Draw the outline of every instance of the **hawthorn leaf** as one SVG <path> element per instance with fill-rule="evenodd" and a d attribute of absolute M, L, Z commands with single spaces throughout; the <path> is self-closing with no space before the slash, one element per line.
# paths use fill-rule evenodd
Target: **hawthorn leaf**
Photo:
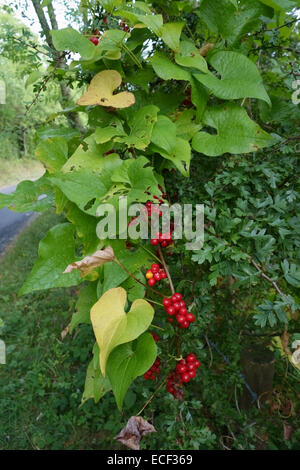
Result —
<path fill-rule="evenodd" d="M 183 28 L 185 24 L 184 22 L 176 23 L 175 23 L 170 22 L 163 25 L 160 30 L 160 35 L 162 39 L 173 51 L 178 52 L 180 47 L 179 45 L 181 33 Z"/>
<path fill-rule="evenodd" d="M 100 351 L 100 368 L 104 376 L 106 371 L 106 362 L 112 350 L 118 345 L 132 341 L 142 334 L 150 325 L 154 315 L 154 311 L 151 305 L 146 301 L 142 299 L 138 299 L 133 302 L 127 315 L 124 310 L 127 295 L 125 290 L 120 287 L 110 289 L 104 293 L 91 309 L 91 319 L 95 335 Z"/>
<path fill-rule="evenodd" d="M 80 274 L 76 271 L 64 276 L 63 271 L 68 264 L 75 258 L 75 245 L 74 234 L 75 228 L 70 223 L 63 223 L 53 227 L 39 244 L 38 258 L 34 265 L 32 270 L 19 292 L 20 296 L 37 290 L 48 289 L 54 287 L 68 287 L 79 284 L 81 281 Z"/>
<path fill-rule="evenodd" d="M 120 86 L 122 81 L 121 75 L 115 70 L 103 70 L 94 76 L 89 86 L 87 91 L 76 103 L 80 105 L 99 105 L 107 107 L 122 108 L 127 108 L 135 103 L 135 98 L 133 93 L 125 91 L 113 95 L 114 90 Z"/>
<path fill-rule="evenodd" d="M 133 450 L 140 450 L 140 442 L 143 436 L 149 433 L 157 432 L 153 425 L 151 425 L 148 421 L 144 420 L 141 416 L 132 416 L 128 421 L 126 425 L 114 439 L 123 444 Z"/>
<path fill-rule="evenodd" d="M 203 124 L 211 127 L 217 130 L 217 134 L 210 134 L 207 132 L 201 131 L 194 135 L 192 142 L 192 146 L 196 151 L 209 156 L 217 156 L 228 152 L 233 154 L 253 152 L 260 148 L 268 146 L 275 141 L 270 135 L 260 128 L 260 126 L 250 119 L 245 109 L 233 103 L 228 103 L 215 106 L 208 108 L 205 112 L 202 120 Z"/>
<path fill-rule="evenodd" d="M 95 268 L 99 267 L 110 261 L 114 260 L 114 253 L 112 248 L 109 246 L 105 248 L 97 251 L 91 255 L 84 257 L 82 260 L 70 263 L 64 271 L 64 274 L 69 273 L 75 270 L 80 270 L 83 277 Z"/>
<path fill-rule="evenodd" d="M 109 378 L 116 401 L 118 408 L 121 411 L 125 395 L 130 385 L 136 377 L 143 375 L 153 364 L 157 355 L 157 347 L 152 335 L 148 333 L 144 333 L 134 341 L 119 345 L 111 353 L 107 362 L 107 374 Z"/>
<path fill-rule="evenodd" d="M 182 66 L 187 67 L 194 68 L 199 70 L 204 73 L 208 73 L 208 69 L 206 61 L 201 54 L 199 49 L 197 49 L 193 43 L 188 41 L 182 41 L 180 44 L 180 55 L 179 53 L 175 55 L 175 59 L 176 63 Z"/>
<path fill-rule="evenodd" d="M 35 155 L 44 165 L 49 172 L 50 173 L 54 173 L 60 169 L 66 163 L 68 156 L 68 145 L 64 138 L 60 137 L 54 137 L 52 138 L 48 138 L 40 142 L 35 151 Z"/>
<path fill-rule="evenodd" d="M 91 324 L 90 314 L 90 310 L 97 300 L 97 291 L 95 282 L 90 282 L 81 289 L 78 299 L 76 303 L 76 312 L 72 316 L 70 327 L 70 333 L 72 333 L 77 326 L 82 323 Z"/>
<path fill-rule="evenodd" d="M 190 73 L 178 65 L 174 63 L 164 54 L 160 52 L 156 52 L 150 61 L 153 68 L 157 76 L 158 76 L 164 80 L 183 80 L 188 81 L 191 77 Z"/>
<path fill-rule="evenodd" d="M 195 78 L 204 85 L 211 90 L 214 95 L 222 99 L 236 99 L 248 97 L 253 98 L 257 98 L 265 101 L 271 105 L 270 99 L 264 87 L 262 79 L 256 66 L 252 61 L 242 54 L 231 51 L 219 51 L 211 54 L 208 60 L 210 65 L 221 75 L 221 79 L 217 78 L 213 73 L 209 72 L 206 74 L 194 74 Z"/>

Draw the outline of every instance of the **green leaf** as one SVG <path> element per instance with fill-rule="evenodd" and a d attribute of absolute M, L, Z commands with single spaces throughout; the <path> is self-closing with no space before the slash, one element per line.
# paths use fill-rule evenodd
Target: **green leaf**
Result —
<path fill-rule="evenodd" d="M 117 166 L 122 163 L 118 155 L 116 154 L 111 154 L 104 157 L 104 153 L 110 150 L 111 146 L 107 144 L 105 145 L 100 145 L 96 143 L 96 137 L 100 135 L 95 133 L 95 134 L 88 137 L 80 144 L 73 154 L 68 160 L 61 170 L 64 172 L 69 172 L 74 170 L 85 169 L 90 169 L 96 172 L 100 172 L 103 168 L 109 164 L 109 161 L 113 165 Z"/>
<path fill-rule="evenodd" d="M 86 60 L 90 60 L 94 58 L 96 46 L 90 42 L 88 38 L 81 34 L 77 31 L 70 27 L 58 30 L 53 30 L 51 31 L 53 43 L 56 50 L 61 51 L 68 50 L 80 54 L 82 58 Z"/>
<path fill-rule="evenodd" d="M 273 143 L 272 137 L 264 131 L 253 121 L 249 117 L 246 111 L 241 107 L 232 103 L 228 103 L 208 108 L 205 112 L 203 118 L 203 124 L 218 130 L 216 135 L 205 132 L 199 132 L 193 137 L 192 146 L 196 151 L 211 156 L 217 156 L 228 152 L 235 154 L 252 152 L 265 147 Z"/>
<path fill-rule="evenodd" d="M 154 310 L 148 302 L 142 299 L 135 300 L 132 305 L 127 315 L 124 310 L 126 299 L 126 292 L 123 288 L 119 287 L 106 291 L 91 309 L 91 319 L 96 339 L 100 349 L 100 369 L 105 376 L 106 363 L 111 351 L 118 345 L 132 341 L 142 334 L 150 326 L 154 314 Z"/>
<path fill-rule="evenodd" d="M 160 30 L 160 35 L 162 39 L 173 51 L 178 52 L 179 52 L 179 43 L 182 30 L 185 24 L 186 23 L 180 22 L 182 23 L 167 23 L 162 26 Z"/>
<path fill-rule="evenodd" d="M 77 284 L 82 281 L 80 275 L 77 271 L 67 274 L 62 273 L 68 265 L 74 261 L 75 257 L 75 251 L 74 228 L 70 223 L 66 223 L 55 226 L 51 229 L 43 240 L 39 243 L 38 258 L 30 274 L 18 294 L 23 295 L 33 291 L 55 287 L 69 287 Z"/>
<path fill-rule="evenodd" d="M 43 163 L 47 170 L 51 173 L 60 170 L 62 166 L 66 163 L 68 156 L 68 146 L 66 141 L 61 137 L 56 137 L 52 138 L 48 138 L 42 141 L 37 147 L 35 151 L 35 156 Z"/>
<path fill-rule="evenodd" d="M 160 153 L 160 155 L 169 160 L 175 165 L 184 176 L 188 176 L 191 154 L 190 146 L 188 141 L 176 136 L 176 125 L 166 116 L 158 116 L 157 122 L 153 130 L 151 141 L 154 145 L 152 147 L 154 151 Z"/>
<path fill-rule="evenodd" d="M 34 71 L 30 73 L 26 80 L 25 84 L 25 88 L 26 88 L 37 81 L 38 80 L 43 76 L 43 72 L 42 72 L 38 70 L 34 70 Z"/>
<path fill-rule="evenodd" d="M 160 52 L 156 52 L 151 60 L 151 64 L 156 74 L 161 78 L 165 80 L 184 80 L 188 81 L 191 77 L 190 73 L 185 70 L 179 66 L 173 63 L 167 56 Z"/>
<path fill-rule="evenodd" d="M 157 115 L 159 108 L 150 104 L 149 106 L 145 106 L 139 109 L 132 119 L 128 123 L 130 127 L 130 132 L 129 136 L 123 137 L 117 137 L 114 139 L 116 142 L 125 143 L 129 147 L 134 147 L 138 149 L 143 150 L 149 145 L 154 125 L 157 120 Z"/>
<path fill-rule="evenodd" d="M 76 227 L 76 232 L 78 236 L 81 240 L 83 247 L 82 251 L 84 255 L 94 253 L 98 249 L 101 242 L 98 238 L 96 233 L 96 229 L 98 221 L 95 217 L 89 215 L 81 211 L 76 205 L 69 202 L 66 212 L 66 216 L 69 221 Z"/>
<path fill-rule="evenodd" d="M 90 310 L 97 300 L 97 288 L 96 283 L 91 282 L 85 286 L 81 289 L 80 294 L 76 303 L 76 312 L 72 316 L 70 327 L 70 333 L 72 333 L 75 328 L 80 324 L 84 323 L 89 324 L 91 323 L 90 316 Z"/>
<path fill-rule="evenodd" d="M 221 80 L 210 72 L 207 74 L 195 74 L 194 77 L 211 90 L 213 94 L 219 98 L 226 99 L 236 99 L 248 97 L 261 99 L 271 104 L 270 99 L 265 89 L 259 72 L 255 64 L 242 54 L 230 51 L 218 51 L 210 55 L 208 61 L 221 76 Z"/>
<path fill-rule="evenodd" d="M 194 105 L 196 108 L 196 116 L 197 122 L 201 121 L 204 112 L 206 108 L 207 103 L 209 96 L 209 94 L 206 88 L 199 82 L 193 78 L 190 79 L 191 87 L 191 100 Z"/>
<path fill-rule="evenodd" d="M 203 0 L 199 8 L 197 14 L 207 25 L 210 31 L 214 34 L 221 34 L 222 38 L 228 41 L 229 44 L 234 44 L 246 33 L 254 30 L 261 25 L 260 15 L 268 15 L 269 9 L 256 0 L 239 0 L 238 10 L 231 0 L 218 0 L 217 8 L 215 3 L 210 0 Z"/>
<path fill-rule="evenodd" d="M 161 29 L 163 25 L 163 19 L 162 15 L 138 15 L 137 13 L 136 17 L 139 21 L 147 26 L 147 28 L 154 32 L 157 36 L 160 36 Z"/>
<path fill-rule="evenodd" d="M 143 333 L 136 341 L 118 346 L 110 355 L 107 364 L 107 371 L 119 410 L 122 410 L 123 401 L 128 388 L 135 378 L 142 375 L 151 367 L 155 360 L 157 355 L 157 348 L 153 337 L 148 333 Z"/>
<path fill-rule="evenodd" d="M 89 169 L 83 169 L 81 170 L 73 171 L 69 173 L 58 173 L 53 176 L 49 177 L 49 180 L 61 190 L 69 200 L 73 202 L 83 211 L 95 216 L 97 208 L 101 201 L 108 191 L 110 187 L 110 182 L 105 186 L 103 178 Z"/>
<path fill-rule="evenodd" d="M 54 206 L 55 200 L 53 189 L 49 183 L 47 177 L 43 176 L 41 178 L 35 181 L 24 181 L 19 183 L 14 193 L 10 194 L 4 194 L 0 193 L 0 209 L 6 207 L 16 212 L 26 212 L 30 211 L 41 212 L 49 208 Z"/>
<path fill-rule="evenodd" d="M 291 10 L 296 7 L 297 7 L 297 1 L 287 0 L 258 0 L 262 3 L 272 8 L 277 11 L 280 10 L 290 11 Z"/>
<path fill-rule="evenodd" d="M 195 133 L 196 133 L 202 128 L 202 124 L 198 124 L 194 121 L 196 113 L 194 109 L 184 109 L 176 118 L 175 124 L 176 126 L 176 134 L 181 137 L 187 140 L 191 140 Z"/>
<path fill-rule="evenodd" d="M 180 54 L 175 54 L 175 59 L 176 63 L 182 66 L 187 67 L 194 68 L 199 70 L 204 73 L 208 73 L 208 69 L 206 61 L 199 51 L 192 42 L 188 41 L 182 41 L 180 44 Z"/>
<path fill-rule="evenodd" d="M 83 405 L 88 399 L 93 398 L 96 404 L 110 389 L 111 391 L 111 386 L 108 378 L 102 376 L 99 366 L 95 368 L 95 362 L 93 358 L 87 369 L 85 384 L 84 390 L 82 398 L 81 405 Z"/>
<path fill-rule="evenodd" d="M 127 135 L 123 128 L 121 121 L 117 118 L 116 118 L 111 121 L 111 123 L 106 127 L 99 127 L 96 129 L 94 137 L 97 144 L 102 144 L 107 142 L 113 139 L 114 137 L 119 136 L 125 136 Z"/>

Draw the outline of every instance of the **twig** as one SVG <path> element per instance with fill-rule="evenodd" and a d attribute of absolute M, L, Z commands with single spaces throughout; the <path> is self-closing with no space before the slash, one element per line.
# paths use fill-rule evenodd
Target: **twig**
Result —
<path fill-rule="evenodd" d="M 209 340 L 208 339 L 207 335 L 204 335 L 205 339 L 209 349 L 210 353 L 210 363 L 208 367 L 210 368 L 212 366 L 213 360 L 213 356 Z"/>
<path fill-rule="evenodd" d="M 127 269 L 118 259 L 114 258 L 114 260 L 129 276 L 137 282 L 142 285 L 146 288 L 150 289 L 151 290 L 158 295 L 162 297 L 165 297 L 162 293 L 154 289 L 148 285 L 144 283 L 138 279 L 131 273 L 127 270 Z"/>
<path fill-rule="evenodd" d="M 285 296 L 281 290 L 279 288 L 276 282 L 274 281 L 268 276 L 264 273 L 262 271 L 254 260 L 251 258 L 250 260 L 253 265 L 257 270 L 260 273 L 261 277 L 262 277 L 272 284 L 276 291 L 283 297 L 285 297 Z"/>
<path fill-rule="evenodd" d="M 175 292 L 174 286 L 172 280 L 166 263 L 160 246 L 159 246 L 158 250 L 163 266 L 168 278 L 170 284 L 170 288 L 172 292 L 173 295 Z"/>
<path fill-rule="evenodd" d="M 168 374 L 163 381 L 161 383 L 156 389 L 151 396 L 147 401 L 139 412 L 138 412 L 136 416 L 139 416 L 149 404 L 150 404 L 157 393 L 167 381 L 168 379 Z"/>

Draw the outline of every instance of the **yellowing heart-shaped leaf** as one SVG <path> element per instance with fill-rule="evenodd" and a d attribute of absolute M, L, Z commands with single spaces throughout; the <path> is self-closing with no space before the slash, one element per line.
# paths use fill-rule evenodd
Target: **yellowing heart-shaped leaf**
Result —
<path fill-rule="evenodd" d="M 106 363 L 110 353 L 118 345 L 132 341 L 141 335 L 149 326 L 153 318 L 154 312 L 153 308 L 146 300 L 140 299 L 134 301 L 128 314 L 125 313 L 124 309 L 127 295 L 125 289 L 120 287 L 113 288 L 104 293 L 103 295 L 94 305 L 91 310 L 91 320 L 96 338 L 98 344 L 100 348 L 100 365 L 101 371 L 105 376 Z"/>
<path fill-rule="evenodd" d="M 121 92 L 114 95 L 113 91 L 120 86 L 122 79 L 121 75 L 116 70 L 104 70 L 95 75 L 90 84 L 87 91 L 76 103 L 80 105 L 98 105 L 107 107 L 124 108 L 131 106 L 135 103 L 135 96 L 130 92 Z"/>

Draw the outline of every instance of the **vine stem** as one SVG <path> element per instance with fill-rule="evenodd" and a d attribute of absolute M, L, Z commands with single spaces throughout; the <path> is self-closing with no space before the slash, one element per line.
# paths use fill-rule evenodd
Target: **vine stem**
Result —
<path fill-rule="evenodd" d="M 153 400 L 155 396 L 162 387 L 167 381 L 168 379 L 168 374 L 163 381 L 161 383 L 156 389 L 151 396 L 147 401 L 142 408 L 137 414 L 136 416 L 139 416 L 152 401 Z"/>
<path fill-rule="evenodd" d="M 176 293 L 175 292 L 174 286 L 169 272 L 168 267 L 166 263 L 160 246 L 159 247 L 158 249 L 161 260 L 162 263 L 165 271 L 167 275 L 169 281 L 172 294 Z"/>
<path fill-rule="evenodd" d="M 116 258 L 114 258 L 114 260 L 129 276 L 137 282 L 142 285 L 146 288 L 150 289 L 152 291 L 156 294 L 162 297 L 165 297 L 162 293 L 154 289 L 148 285 L 144 283 L 138 279 L 131 273 L 130 273 L 124 265 Z"/>

